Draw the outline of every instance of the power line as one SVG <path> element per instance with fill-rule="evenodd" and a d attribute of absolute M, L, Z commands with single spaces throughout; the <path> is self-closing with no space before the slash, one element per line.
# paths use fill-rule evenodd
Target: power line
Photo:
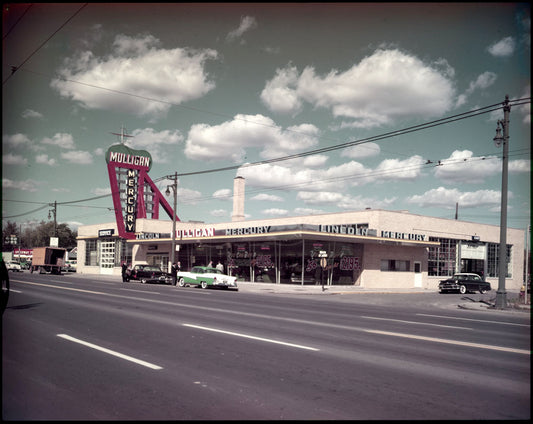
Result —
<path fill-rule="evenodd" d="M 218 172 L 241 168 L 273 163 L 332 151 L 376 141 L 430 128 L 487 113 L 503 108 L 499 102 L 485 107 L 429 122 L 386 133 L 379 135 L 326 147 L 296 154 L 286 156 L 272 159 L 237 165 L 213 169 L 177 174 L 179 176 L 187 176 Z M 517 103 L 518 104 L 530 103 L 530 98 L 516 99 L 514 102 L 529 100 L 529 102 Z"/>
<path fill-rule="evenodd" d="M 3 37 L 3 41 L 10 33 L 17 25 L 22 19 L 33 5 L 34 4 L 30 4 L 24 11 L 22 14 L 12 26 L 6 33 Z M 6 6 L 6 8 L 9 7 L 11 6 Z"/>
<path fill-rule="evenodd" d="M 64 27 L 84 8 L 89 4 L 85 3 L 69 18 L 57 29 L 41 44 L 23 61 L 20 65 L 11 67 L 12 73 L 3 81 L 2 86 L 14 75 L 14 73 L 18 70 L 38 51 L 56 34 Z"/>

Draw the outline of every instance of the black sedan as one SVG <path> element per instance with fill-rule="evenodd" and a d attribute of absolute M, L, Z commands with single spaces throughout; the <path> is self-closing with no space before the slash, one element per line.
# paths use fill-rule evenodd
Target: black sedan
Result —
<path fill-rule="evenodd" d="M 439 292 L 444 293 L 452 291 L 457 291 L 462 294 L 478 291 L 483 294 L 484 293 L 491 290 L 490 284 L 482 279 L 478 274 L 468 273 L 457 273 L 450 278 L 439 283 Z"/>
<path fill-rule="evenodd" d="M 158 266 L 140 264 L 136 264 L 131 271 L 129 277 L 130 280 L 139 280 L 143 283 L 157 283 L 172 284 L 172 277 L 170 273 L 163 272 Z"/>

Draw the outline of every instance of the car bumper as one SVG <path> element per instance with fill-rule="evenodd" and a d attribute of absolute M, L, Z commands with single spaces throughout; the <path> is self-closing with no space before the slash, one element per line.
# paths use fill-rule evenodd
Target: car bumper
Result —
<path fill-rule="evenodd" d="M 218 287 L 237 288 L 237 282 L 221 281 L 214 281 L 212 284 L 212 286 Z"/>

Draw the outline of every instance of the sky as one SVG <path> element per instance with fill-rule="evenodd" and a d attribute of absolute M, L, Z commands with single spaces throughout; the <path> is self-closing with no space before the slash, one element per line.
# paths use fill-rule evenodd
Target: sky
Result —
<path fill-rule="evenodd" d="M 3 4 L 2 102 L 2 223 L 15 222 L 24 227 L 49 220 L 50 205 L 57 201 L 57 221 L 76 229 L 81 225 L 115 222 L 104 152 L 119 141 L 117 135 L 123 127 L 129 136 L 125 144 L 151 153 L 154 162 L 149 174 L 152 180 L 179 173 L 177 214 L 182 221 L 231 222 L 233 181 L 237 175 L 246 178 L 246 220 L 376 209 L 408 211 L 415 214 L 454 219 L 457 208 L 459 220 L 499 225 L 502 181 L 502 149 L 493 142 L 506 94 L 512 102 L 509 128 L 508 227 L 526 229 L 530 222 L 531 165 L 530 78 L 530 7 L 528 3 L 414 3 L 67 3 Z M 164 178 L 158 183 L 162 193 L 172 181 Z M 420 130 L 394 135 L 397 131 L 421 125 Z M 442 123 L 438 120 L 459 115 L 464 118 Z"/>

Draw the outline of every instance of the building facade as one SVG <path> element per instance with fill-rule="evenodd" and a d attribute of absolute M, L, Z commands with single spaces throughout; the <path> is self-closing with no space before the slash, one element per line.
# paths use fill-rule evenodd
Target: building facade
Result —
<path fill-rule="evenodd" d="M 148 151 L 132 149 L 123 144 L 124 130 L 121 135 L 122 143 L 109 147 L 106 159 L 116 221 L 100 225 L 80 226 L 78 230 L 77 269 L 79 273 L 120 275 L 123 262 L 133 267 L 140 263 L 157 265 L 168 272 L 172 256 L 186 271 L 197 265 L 222 264 L 226 273 L 237 276 L 239 280 L 277 284 L 355 285 L 370 288 L 412 288 L 437 289 L 439 281 L 458 272 L 473 272 L 482 275 L 497 289 L 499 269 L 499 227 L 468 222 L 428 217 L 400 211 L 371 210 L 259 220 L 244 220 L 245 180 L 239 176 L 234 179 L 233 213 L 231 222 L 213 224 L 181 222 L 148 174 L 152 166 L 152 158 Z M 507 265 L 506 288 L 519 290 L 523 282 L 524 230 L 507 229 Z M 176 197 L 177 175 L 161 178 L 174 180 L 174 193 Z M 160 220 L 160 208 L 170 219 Z M 176 235 L 171 234 L 175 223 Z"/>
<path fill-rule="evenodd" d="M 499 227 L 490 225 L 411 214 L 403 211 L 365 210 L 361 211 L 247 221 L 239 219 L 231 222 L 214 224 L 176 222 L 175 259 L 185 271 L 195 265 L 222 264 L 226 273 L 238 276 L 239 280 L 277 284 L 302 284 L 355 285 L 368 288 L 421 288 L 436 291 L 439 281 L 458 272 L 473 272 L 481 275 L 497 290 L 499 270 Z M 169 270 L 172 244 L 172 220 L 137 219 L 135 238 L 121 238 L 116 223 L 78 227 L 78 272 L 89 274 L 107 274 L 120 275 L 122 263 L 134 264 L 143 263 L 158 265 L 165 270 Z M 524 230 L 508 229 L 506 289 L 519 290 L 523 282 Z"/>

